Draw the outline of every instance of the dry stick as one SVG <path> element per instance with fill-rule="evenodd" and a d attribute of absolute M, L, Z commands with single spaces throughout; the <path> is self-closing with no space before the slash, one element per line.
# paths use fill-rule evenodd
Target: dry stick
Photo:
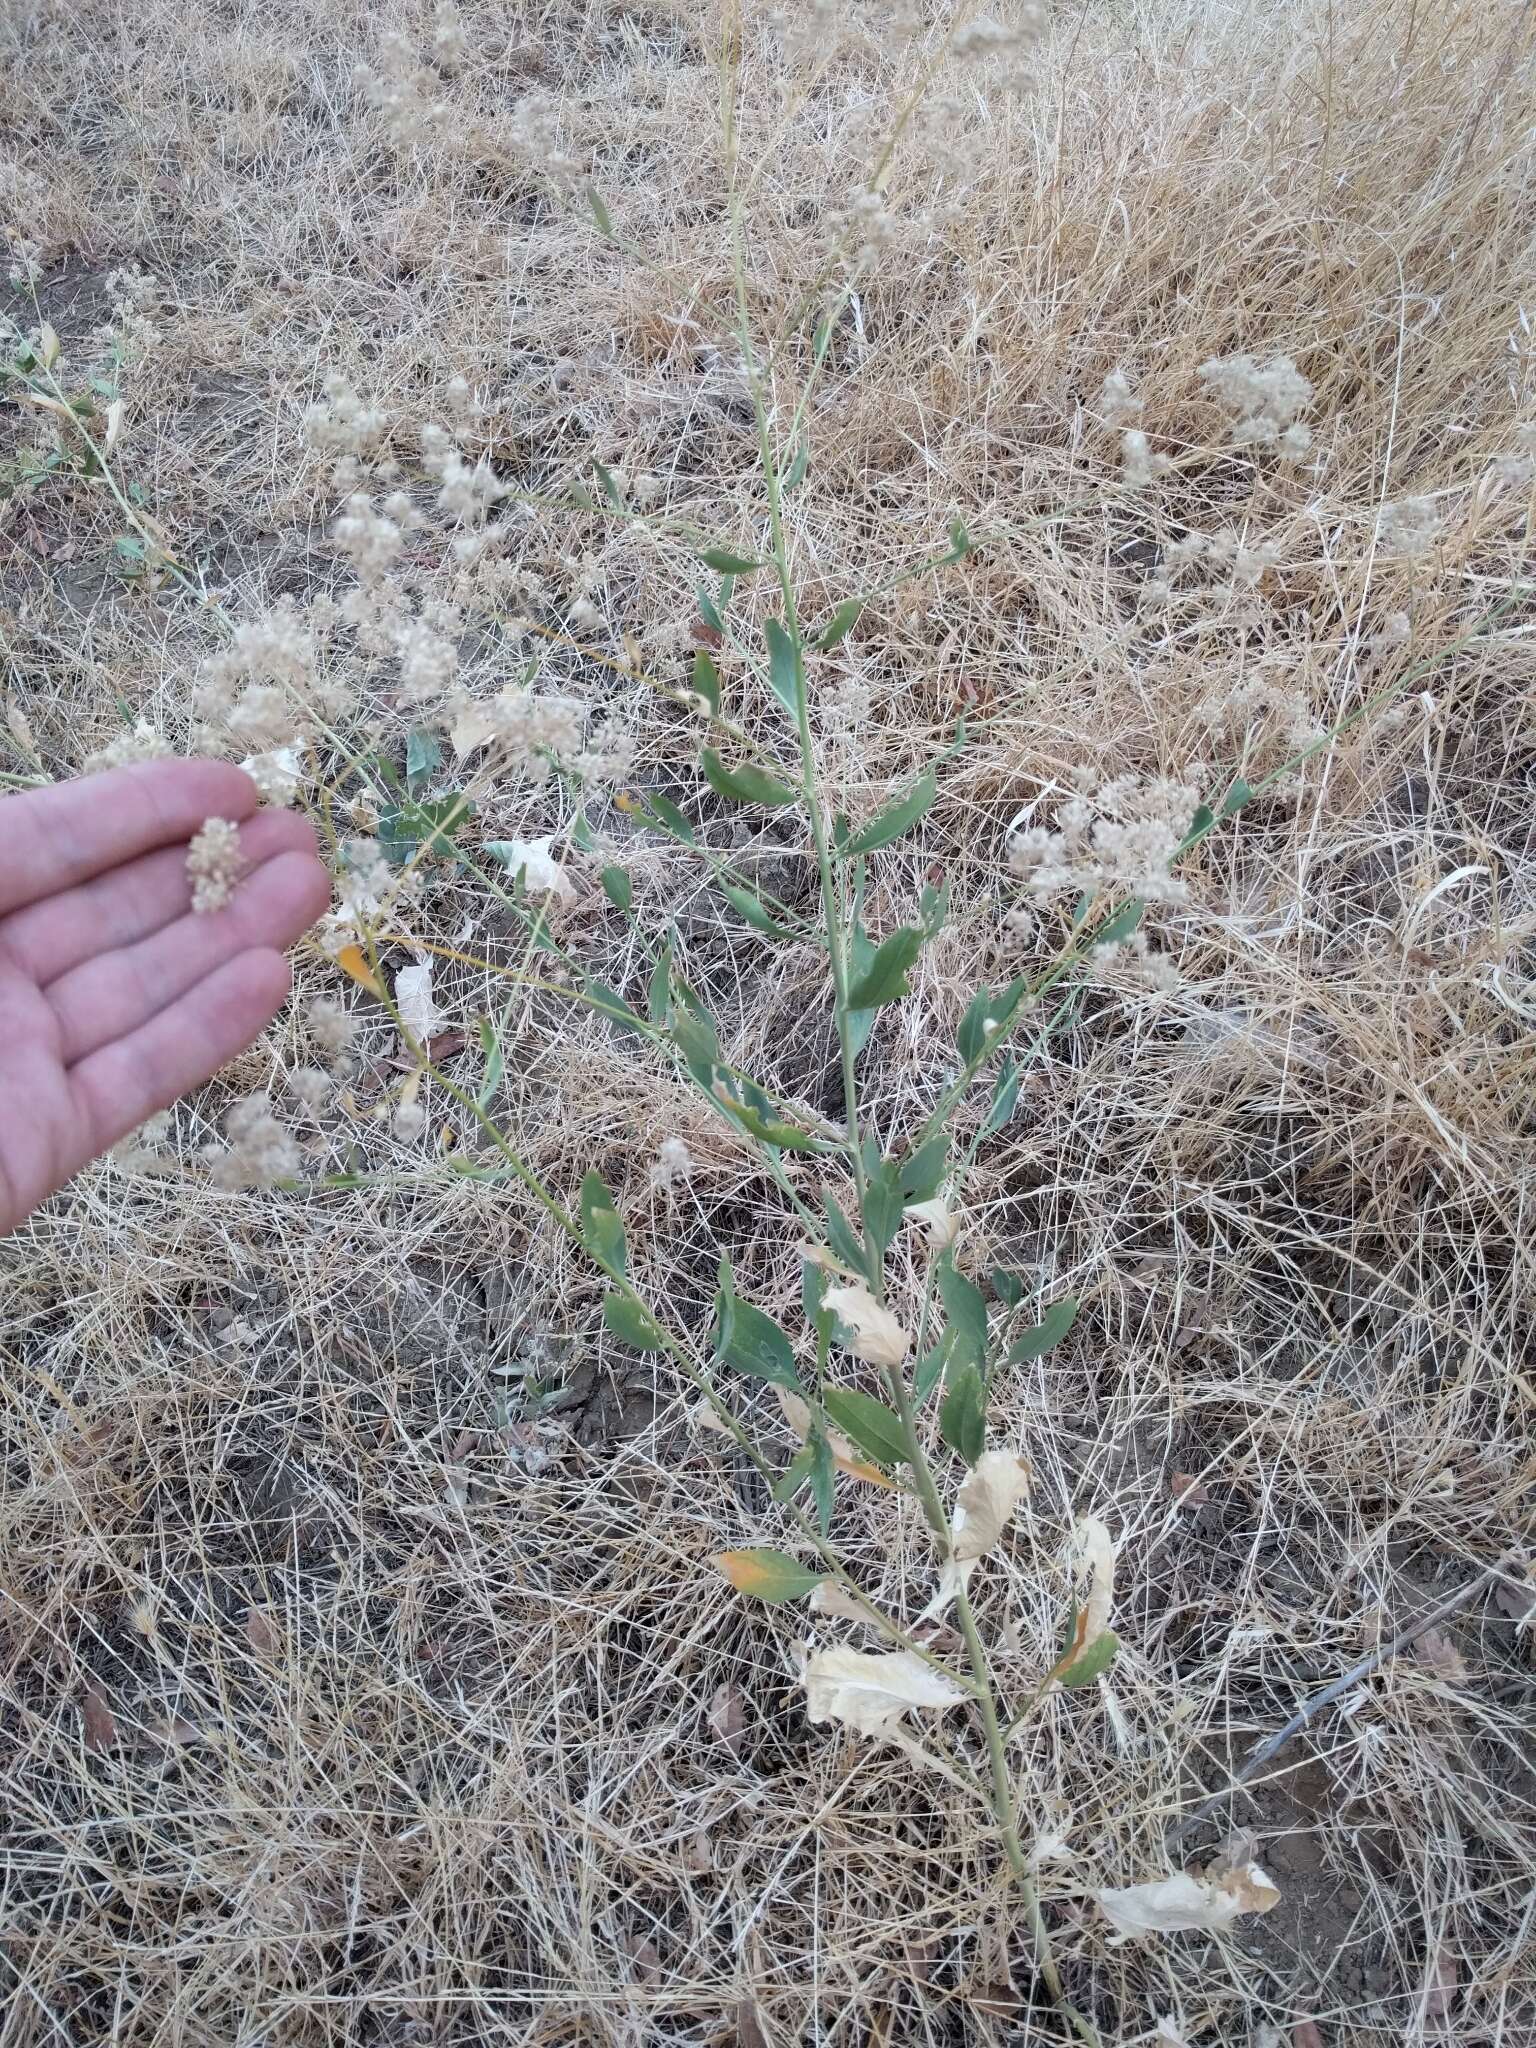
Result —
<path fill-rule="evenodd" d="M 1376 1649 L 1306 1702 L 1277 1733 L 1265 1740 L 1231 1779 L 1227 1787 L 1206 1800 L 1169 1832 L 1169 1846 L 1176 1846 L 1270 1762 L 1317 1715 L 1431 1629 L 1500 1578 L 1518 1553 L 1506 1553 L 1468 1584 L 1450 1594 L 1427 1613 Z"/>

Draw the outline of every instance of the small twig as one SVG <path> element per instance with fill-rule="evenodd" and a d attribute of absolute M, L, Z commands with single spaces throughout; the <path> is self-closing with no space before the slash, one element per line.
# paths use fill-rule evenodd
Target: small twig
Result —
<path fill-rule="evenodd" d="M 1433 1627 L 1467 1603 L 1502 1576 L 1514 1553 L 1508 1553 L 1385 1643 L 1380 1645 L 1306 1702 L 1277 1733 L 1266 1739 L 1233 1776 L 1226 1787 L 1206 1800 L 1171 1830 L 1167 1842 L 1174 1847 L 1263 1769 L 1316 1716 Z"/>

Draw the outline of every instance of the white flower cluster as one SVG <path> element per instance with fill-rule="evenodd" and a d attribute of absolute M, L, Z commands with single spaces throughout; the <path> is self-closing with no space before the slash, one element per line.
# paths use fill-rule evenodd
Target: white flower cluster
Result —
<path fill-rule="evenodd" d="M 440 0 L 434 14 L 432 38 L 432 56 L 439 69 L 450 74 L 462 63 L 467 51 L 467 34 L 461 17 L 448 0 Z"/>
<path fill-rule="evenodd" d="M 174 750 L 153 725 L 140 718 L 132 728 L 121 732 L 105 745 L 88 756 L 82 764 L 82 773 L 89 774 L 142 761 L 170 757 Z"/>
<path fill-rule="evenodd" d="M 17 236 L 13 242 L 14 256 L 7 270 L 7 281 L 18 290 L 37 285 L 42 276 L 43 256 L 42 245 L 36 241 Z"/>
<path fill-rule="evenodd" d="M 657 1158 L 650 1169 L 650 1183 L 653 1189 L 670 1194 L 674 1192 L 678 1183 L 689 1179 L 694 1169 L 694 1162 L 685 1141 L 672 1135 L 662 1141 Z"/>
<path fill-rule="evenodd" d="M 379 48 L 380 70 L 361 63 L 354 68 L 353 80 L 370 105 L 379 113 L 386 137 L 401 148 L 415 147 L 439 137 L 454 124 L 454 109 L 437 94 L 439 80 L 421 64 L 414 48 L 405 36 L 390 31 L 381 38 Z"/>
<path fill-rule="evenodd" d="M 1435 501 L 1430 496 L 1415 496 L 1384 505 L 1378 514 L 1377 537 L 1381 548 L 1389 554 L 1421 555 L 1433 546 L 1439 531 L 1439 516 Z"/>
<path fill-rule="evenodd" d="M 959 60 L 976 60 L 995 57 L 1015 58 L 1030 51 L 1039 40 L 1045 28 L 1045 11 L 1043 6 L 1030 4 L 1016 9 L 1017 20 L 1007 26 L 985 17 L 969 23 L 956 34 L 950 44 L 950 54 Z"/>
<path fill-rule="evenodd" d="M 846 240 L 858 255 L 878 255 L 891 249 L 899 243 L 906 225 L 900 216 L 888 209 L 883 195 L 876 191 L 866 191 L 857 195 L 843 212 L 843 227 Z"/>
<path fill-rule="evenodd" d="M 1129 773 L 1105 783 L 1091 798 L 1079 796 L 1066 801 L 1057 814 L 1055 830 L 1036 825 L 1013 835 L 1008 844 L 1009 865 L 1038 897 L 1110 888 L 1137 895 L 1152 903 L 1181 904 L 1188 899 L 1187 885 L 1169 869 L 1201 797 L 1198 783 L 1169 777 L 1145 779 Z"/>
<path fill-rule="evenodd" d="M 420 443 L 424 467 L 439 481 L 438 507 L 460 526 L 475 528 L 481 526 L 492 507 L 506 492 L 484 459 L 470 466 L 451 435 L 441 426 L 430 422 L 421 428 Z"/>
<path fill-rule="evenodd" d="M 162 296 L 160 284 L 153 276 L 134 267 L 110 271 L 105 284 L 112 310 L 112 325 L 103 330 L 105 337 L 116 339 L 122 351 L 139 357 L 147 355 L 160 335 L 153 316 L 159 310 Z"/>
<path fill-rule="evenodd" d="M 391 515 L 397 499 L 402 501 L 408 517 L 412 508 L 406 493 L 392 493 L 386 511 L 376 511 L 370 496 L 360 492 L 350 496 L 332 528 L 332 538 L 347 557 L 361 582 L 376 583 L 389 574 L 397 561 L 404 539 L 403 523 Z"/>
<path fill-rule="evenodd" d="M 201 1147 L 201 1155 L 216 1186 L 230 1190 L 271 1184 L 297 1176 L 301 1166 L 300 1152 L 292 1133 L 277 1119 L 269 1098 L 255 1094 L 231 1106 L 223 1123 L 229 1143 L 226 1147 L 213 1143 Z"/>
<path fill-rule="evenodd" d="M 246 865 L 241 850 L 239 828 L 229 820 L 213 817 L 207 820 L 189 844 L 185 865 L 188 878 L 192 885 L 192 910 L 198 914 L 211 914 L 229 905 Z"/>
<path fill-rule="evenodd" d="M 1322 734 L 1312 707 L 1292 666 L 1292 656 L 1282 654 L 1258 657 L 1235 679 L 1223 677 L 1214 680 L 1195 706 L 1195 714 L 1212 740 L 1253 746 L 1263 734 L 1274 734 L 1292 748 L 1308 745 Z"/>
<path fill-rule="evenodd" d="M 199 741 L 217 745 L 222 735 L 234 741 L 241 750 L 257 757 L 278 756 L 305 738 L 315 717 L 336 721 L 352 709 L 352 691 L 339 676 L 320 676 L 317 667 L 317 647 L 311 621 L 301 614 L 291 598 L 282 598 L 267 614 L 236 626 L 229 643 L 200 666 L 194 693 L 194 707 L 205 728 Z"/>
<path fill-rule="evenodd" d="M 506 126 L 495 138 L 530 168 L 541 173 L 562 189 L 567 189 L 582 176 L 583 162 L 563 144 L 560 133 L 559 104 L 549 96 L 537 94 L 524 99 L 513 111 Z"/>
<path fill-rule="evenodd" d="M 1153 452 L 1147 434 L 1139 428 L 1126 428 L 1121 435 L 1121 481 L 1129 489 L 1144 488 L 1171 471 L 1172 465 L 1170 458 L 1164 454 Z"/>
<path fill-rule="evenodd" d="M 1521 424 L 1515 429 L 1512 448 L 1493 463 L 1492 476 L 1499 485 L 1512 489 L 1529 489 L 1536 480 L 1536 421 Z"/>
<path fill-rule="evenodd" d="M 334 479 L 344 489 L 355 488 L 368 468 L 377 467 L 388 431 L 388 418 L 382 410 L 363 404 L 344 377 L 333 371 L 324 378 L 322 399 L 314 401 L 303 414 L 302 433 L 306 446 L 331 459 Z"/>
<path fill-rule="evenodd" d="M 1180 595 L 1189 595 L 1202 588 L 1205 595 L 1222 602 L 1258 589 L 1266 573 L 1281 563 L 1280 545 L 1269 539 L 1252 540 L 1240 534 L 1207 534 L 1191 529 L 1165 548 L 1161 573 L 1148 579 L 1142 590 L 1142 603 L 1152 607 L 1169 605 Z M 1203 569 L 1210 581 L 1181 591 L 1180 580 L 1186 570 Z"/>
<path fill-rule="evenodd" d="M 358 1028 L 357 1020 L 335 999 L 323 996 L 312 1003 L 307 1015 L 307 1025 L 310 1036 L 331 1063 L 337 1065 L 346 1060 L 356 1039 Z"/>
<path fill-rule="evenodd" d="M 1211 397 L 1231 415 L 1230 445 L 1239 448 L 1272 447 L 1293 458 L 1304 455 L 1311 444 L 1311 431 L 1298 417 L 1313 397 L 1313 386 L 1288 355 L 1277 354 L 1261 366 L 1251 354 L 1235 354 L 1206 361 L 1199 373 Z"/>
<path fill-rule="evenodd" d="M 1141 416 L 1142 400 L 1133 390 L 1128 375 L 1122 366 L 1117 366 L 1106 375 L 1097 398 L 1096 407 L 1104 424 L 1112 429 L 1131 426 Z"/>

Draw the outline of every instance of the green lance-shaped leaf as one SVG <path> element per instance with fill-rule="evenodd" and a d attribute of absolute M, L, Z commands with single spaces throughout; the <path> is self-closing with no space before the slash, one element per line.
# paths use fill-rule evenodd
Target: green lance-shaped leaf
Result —
<path fill-rule="evenodd" d="M 826 1578 L 826 1574 L 812 1571 L 784 1553 L 767 1547 L 717 1553 L 712 1560 L 713 1564 L 737 1590 L 771 1604 L 779 1604 L 805 1596 Z"/>
<path fill-rule="evenodd" d="M 715 1340 L 717 1356 L 734 1370 L 798 1392 L 799 1387 L 790 1340 L 772 1318 L 735 1294 L 726 1267 L 715 1301 L 717 1317 Z"/>
<path fill-rule="evenodd" d="M 718 886 L 722 895 L 749 925 L 768 936 L 782 940 L 792 939 L 795 935 L 789 928 L 776 921 L 757 896 L 747 889 L 722 882 Z"/>
<path fill-rule="evenodd" d="M 822 1202 L 827 1224 L 828 1243 L 835 1257 L 845 1266 L 856 1273 L 865 1274 L 866 1253 L 863 1243 L 833 1196 L 823 1192 Z"/>
<path fill-rule="evenodd" d="M 1095 947 L 1119 943 L 1133 936 L 1140 925 L 1145 913 L 1145 904 L 1139 900 L 1134 900 L 1117 910 L 1094 935 L 1093 942 Z"/>
<path fill-rule="evenodd" d="M 750 575 L 765 566 L 760 560 L 723 547 L 712 547 L 700 551 L 700 558 L 707 566 L 723 575 L 735 576 Z"/>
<path fill-rule="evenodd" d="M 907 793 L 877 814 L 875 818 L 851 839 L 844 851 L 846 857 L 866 854 L 892 843 L 919 822 L 934 802 L 937 789 L 937 779 L 933 769 L 928 769 Z"/>
<path fill-rule="evenodd" d="M 940 1409 L 940 1428 L 944 1441 L 969 1465 L 976 1465 L 985 1448 L 986 1414 L 985 1393 L 980 1373 L 974 1365 L 966 1364 L 948 1372 L 945 1394 Z"/>
<path fill-rule="evenodd" d="M 633 893 L 631 876 L 624 868 L 616 866 L 607 866 L 601 872 L 601 883 L 605 894 L 618 909 L 627 912 L 631 908 Z"/>
<path fill-rule="evenodd" d="M 1010 1060 L 999 1073 L 981 1131 L 981 1137 L 990 1136 L 1003 1127 L 1011 1120 L 1017 1106 L 1024 1070 L 1015 1062 Z"/>
<path fill-rule="evenodd" d="M 978 1288 L 955 1268 L 951 1254 L 943 1260 L 938 1269 L 939 1288 L 952 1338 L 950 1357 L 952 1367 L 969 1365 L 984 1371 L 987 1342 L 987 1317 L 985 1300 Z"/>
<path fill-rule="evenodd" d="M 603 1310 L 604 1323 L 615 1336 L 641 1352 L 663 1351 L 667 1348 L 664 1334 L 650 1313 L 626 1296 L 611 1291 L 605 1296 Z"/>
<path fill-rule="evenodd" d="M 669 799 L 657 792 L 650 792 L 640 804 L 640 813 L 681 843 L 691 846 L 697 844 L 694 832 L 681 810 Z"/>
<path fill-rule="evenodd" d="M 908 993 L 907 973 L 919 955 L 924 939 L 924 932 L 914 927 L 902 927 L 879 945 L 864 972 L 857 977 L 848 993 L 848 1007 L 852 1010 L 872 1009 L 898 1000 Z"/>
<path fill-rule="evenodd" d="M 864 608 L 865 600 L 849 600 L 838 607 L 816 637 L 815 645 L 822 650 L 831 649 L 847 636 L 857 622 Z"/>
<path fill-rule="evenodd" d="M 703 748 L 700 757 L 706 779 L 717 794 L 743 802 L 755 803 L 770 807 L 780 807 L 797 801 L 798 791 L 752 764 L 745 764 L 733 770 L 727 768 L 714 749 Z"/>
<path fill-rule="evenodd" d="M 766 1144 L 789 1151 L 818 1153 L 828 1149 L 821 1141 L 799 1128 L 734 1096 L 723 1085 L 715 1084 L 710 1090 L 730 1119 L 749 1135 Z"/>
<path fill-rule="evenodd" d="M 1098 1679 L 1108 1670 L 1119 1648 L 1119 1639 L 1112 1630 L 1104 1630 L 1071 1665 L 1055 1674 L 1059 1683 L 1066 1688 L 1075 1688 L 1087 1685 Z"/>
<path fill-rule="evenodd" d="M 861 919 L 856 913 L 848 934 L 848 972 L 851 985 L 856 985 L 868 972 L 875 958 L 877 948 L 865 929 Z M 877 1014 L 874 1009 L 853 1009 L 848 1021 L 849 1040 L 855 1057 L 863 1051 L 873 1030 Z"/>
<path fill-rule="evenodd" d="M 1067 1296 L 1052 1305 L 1036 1325 L 1022 1333 L 1009 1349 L 1006 1363 L 1015 1364 L 1030 1361 L 1041 1356 L 1064 1338 L 1072 1328 L 1078 1314 L 1079 1302 L 1077 1297 Z"/>
<path fill-rule="evenodd" d="M 929 1200 L 936 1194 L 945 1174 L 948 1161 L 949 1139 L 941 1133 L 912 1152 L 901 1164 L 898 1171 L 902 1200 L 907 1204 Z"/>
<path fill-rule="evenodd" d="M 825 1389 L 824 1404 L 829 1418 L 857 1447 L 881 1466 L 890 1467 L 904 1462 L 909 1454 L 899 1416 L 875 1398 L 858 1390 L 834 1387 Z"/>
<path fill-rule="evenodd" d="M 613 1196 L 597 1171 L 588 1171 L 581 1184 L 579 1202 L 582 1240 L 587 1250 L 607 1268 L 620 1274 L 626 1272 L 626 1250 L 624 1229 Z"/>
<path fill-rule="evenodd" d="M 418 796 L 424 785 L 442 765 L 444 756 L 441 744 L 434 735 L 423 729 L 415 729 L 408 735 L 406 755 L 406 777 L 408 791 L 412 797 Z"/>
<path fill-rule="evenodd" d="M 600 233 L 610 240 L 615 239 L 615 232 L 607 207 L 595 187 L 588 186 L 586 196 L 593 219 Z"/>
<path fill-rule="evenodd" d="M 774 693 L 792 717 L 799 717 L 800 669 L 796 646 L 789 633 L 777 618 L 770 617 L 765 622 L 764 630 L 769 653 L 770 683 Z"/>
<path fill-rule="evenodd" d="M 719 675 L 715 664 L 707 652 L 701 649 L 695 654 L 692 666 L 691 683 L 692 690 L 705 704 L 713 717 L 719 717 L 721 708 L 721 688 Z"/>

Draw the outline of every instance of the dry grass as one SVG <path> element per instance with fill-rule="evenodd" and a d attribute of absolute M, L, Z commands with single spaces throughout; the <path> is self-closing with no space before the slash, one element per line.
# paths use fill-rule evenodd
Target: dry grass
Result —
<path fill-rule="evenodd" d="M 4 2039 L 29 2043 L 1047 2041 L 990 1825 L 941 1779 L 803 1721 L 792 1610 L 745 1610 L 711 1579 L 709 1552 L 776 1536 L 758 1480 L 599 1328 L 596 1279 L 510 1185 L 461 1181 L 388 1136 L 394 1033 L 379 1019 L 345 1106 L 303 1127 L 316 1171 L 364 1167 L 385 1181 L 309 1195 L 216 1191 L 194 1162 L 226 1092 L 180 1109 L 175 1144 L 146 1168 L 103 1164 L 0 1251 L 5 1456 L 0 1561 Z M 1122 1656 L 1101 1688 L 1050 1700 L 1012 1752 L 1024 1814 L 1069 1846 L 1040 1875 L 1070 1990 L 1113 2040 L 1147 2039 L 1161 2014 L 1194 2041 L 1523 2043 L 1535 2024 L 1530 1635 L 1509 1585 L 1319 1718 L 1236 1812 L 1285 1897 L 1231 1937 L 1115 1947 L 1086 1893 L 1167 1870 L 1166 1830 L 1313 1690 L 1529 1532 L 1535 762 L 1529 605 L 1524 604 L 1201 848 L 1187 905 L 1153 919 L 1180 984 L 1094 983 L 1033 1063 L 1020 1116 L 979 1153 L 965 1251 L 1086 1299 L 1072 1339 L 1006 1387 L 998 1433 L 1036 1463 L 1035 1511 L 976 1585 L 1007 1678 L 1021 1686 L 1054 1654 L 1070 1513 L 1101 1513 L 1122 1538 Z M 932 1104 L 969 994 L 1030 958 L 1007 933 L 1006 830 L 1123 771 L 1263 770 L 1506 601 L 1529 566 L 1531 491 L 1485 482 L 1534 408 L 1530 17 L 1504 0 L 1230 11 L 1211 5 L 1063 10 L 1027 99 L 963 73 L 950 114 L 914 120 L 893 160 L 892 209 L 910 219 L 837 325 L 790 529 L 809 617 L 936 549 L 959 512 L 982 552 L 879 603 L 812 674 L 829 791 L 862 818 L 972 720 L 921 834 L 875 861 L 871 927 L 896 925 L 939 863 L 956 915 L 869 1050 L 871 1111 L 892 1142 Z M 418 148 L 391 147 L 351 75 L 387 26 L 428 37 L 419 8 L 42 5 L 12 5 L 0 99 L 6 206 L 42 251 L 41 303 L 74 365 L 91 366 L 114 267 L 157 279 L 156 339 L 126 382 L 123 472 L 231 617 L 348 584 L 327 537 L 336 499 L 299 427 L 328 368 L 385 409 L 404 465 L 454 374 L 481 391 L 486 445 L 524 488 L 558 493 L 598 460 L 658 482 L 660 507 L 736 544 L 756 531 L 755 448 L 733 353 L 718 108 L 733 68 L 747 170 L 748 300 L 790 405 L 811 341 L 789 323 L 913 71 L 871 6 L 791 66 L 756 20 L 735 55 L 713 4 L 469 6 L 451 124 Z M 500 1112 L 559 1190 L 596 1164 L 621 1198 L 644 1287 L 700 1335 L 722 1245 L 757 1301 L 794 1299 L 793 1223 L 749 1152 L 640 1049 L 548 994 L 517 995 Z M 49 773 L 66 774 L 132 710 L 185 743 L 193 672 L 215 636 L 182 594 L 118 574 L 112 506 L 86 485 L 13 498 L 0 532 L 4 683 Z M 687 723 L 621 664 L 684 679 L 695 565 L 677 540 L 530 509 L 510 551 L 556 635 L 580 593 L 601 613 L 545 670 L 635 733 L 638 783 L 691 793 Z M 631 869 L 643 924 L 670 918 L 731 1055 L 814 1112 L 837 1113 L 831 1037 L 810 952 L 759 946 L 717 910 L 696 860 L 598 800 L 591 822 Z M 1233 452 L 1198 365 L 1230 350 L 1291 354 L 1315 386 L 1303 461 Z M 504 146 L 511 108 L 546 92 L 638 260 L 615 253 Z M 932 1578 L 916 1509 L 857 1492 L 838 1524 L 870 1591 L 915 1614 Z M 1185 570 L 1172 608 L 1145 601 L 1169 543 L 1190 529 L 1274 543 L 1276 563 L 1250 593 Z M 439 868 L 416 932 L 506 968 L 522 955 L 495 910 Z M 1171 476 L 1130 492 L 1093 406 L 1122 363 Z M 594 883 L 567 917 L 568 943 L 607 982 L 634 991 L 645 965 Z M 470 602 L 460 655 L 473 685 L 504 682 L 527 586 Z M 520 837 L 569 824 L 568 799 L 512 782 L 487 794 L 475 831 Z M 1377 543 L 1383 504 L 1433 496 L 1436 542 L 1410 558 Z M 228 1077 L 244 1093 L 311 1059 L 296 1016 Z M 440 973 L 439 998 L 460 1023 L 506 1002 L 506 982 L 469 967 Z M 663 1137 L 685 1137 L 697 1170 L 671 1197 L 649 1175 Z M 742 853 L 799 887 L 799 842 L 776 828 Z M 366 713 L 394 746 L 410 714 L 370 675 Z M 571 1387 L 569 1408 L 529 1420 L 528 1375 Z M 428 1090 L 434 1138 L 463 1122 Z M 1409 644 L 1367 647 L 1404 610 Z"/>

